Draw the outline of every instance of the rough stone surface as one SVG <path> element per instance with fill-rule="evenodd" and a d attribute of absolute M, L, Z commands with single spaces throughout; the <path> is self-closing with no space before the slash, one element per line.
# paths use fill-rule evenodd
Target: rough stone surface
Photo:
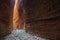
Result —
<path fill-rule="evenodd" d="M 11 0 L 0 0 L 0 38 L 8 34 L 12 31 L 12 20 L 13 16 L 12 18 L 13 12 L 14 2 Z"/>
<path fill-rule="evenodd" d="M 26 33 L 24 29 L 20 29 L 22 30 L 13 30 L 11 34 L 5 37 L 4 40 L 49 40 L 47 39 L 42 38 L 35 36 L 31 35 L 27 33 Z"/>
<path fill-rule="evenodd" d="M 60 0 L 24 0 L 24 6 L 26 10 L 26 30 L 29 34 L 30 33 L 34 35 L 37 35 L 41 37 L 48 38 L 52 40 L 56 40 L 60 38 L 59 34 L 60 30 Z M 58 34 L 58 38 L 57 36 Z"/>

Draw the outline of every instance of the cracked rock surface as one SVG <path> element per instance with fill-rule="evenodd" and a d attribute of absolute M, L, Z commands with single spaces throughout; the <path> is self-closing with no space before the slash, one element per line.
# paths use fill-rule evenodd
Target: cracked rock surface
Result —
<path fill-rule="evenodd" d="M 35 36 L 33 36 L 25 32 L 26 31 L 22 29 L 20 30 L 13 30 L 11 34 L 5 37 L 4 40 L 48 40 L 46 39 Z"/>

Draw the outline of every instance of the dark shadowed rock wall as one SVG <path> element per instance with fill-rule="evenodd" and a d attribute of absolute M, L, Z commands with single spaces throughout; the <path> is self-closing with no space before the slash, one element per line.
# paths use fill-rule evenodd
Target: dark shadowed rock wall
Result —
<path fill-rule="evenodd" d="M 60 0 L 23 0 L 24 5 L 26 12 L 26 27 L 25 27 L 27 32 L 32 34 L 35 35 L 45 38 L 53 40 L 57 40 L 60 39 Z"/>
<path fill-rule="evenodd" d="M 0 0 L 0 38 L 10 33 L 11 32 L 13 27 L 11 26 L 13 26 L 12 24 L 12 20 L 13 16 L 12 18 L 13 14 L 14 2 L 14 0 Z"/>
<path fill-rule="evenodd" d="M 20 28 L 18 28 L 18 29 L 22 28 L 20 29 L 23 29 L 25 25 L 26 14 L 25 16 L 25 10 L 23 5 L 23 1 L 21 0 L 19 0 L 19 7 L 18 8 L 19 16 Z"/>

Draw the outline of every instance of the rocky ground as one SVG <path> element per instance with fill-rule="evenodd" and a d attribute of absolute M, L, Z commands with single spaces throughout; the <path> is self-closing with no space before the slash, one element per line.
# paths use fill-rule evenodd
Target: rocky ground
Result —
<path fill-rule="evenodd" d="M 35 36 L 33 36 L 25 32 L 25 30 L 13 30 L 11 34 L 5 37 L 4 40 L 48 40 L 46 39 Z"/>

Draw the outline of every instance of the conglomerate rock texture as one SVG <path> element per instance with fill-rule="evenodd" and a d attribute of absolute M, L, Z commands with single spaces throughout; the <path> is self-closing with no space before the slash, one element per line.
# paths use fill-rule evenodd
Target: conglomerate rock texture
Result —
<path fill-rule="evenodd" d="M 52 40 L 56 40 L 60 39 L 60 0 L 23 0 L 25 11 L 26 9 L 26 27 L 25 27 L 27 32 L 32 34 L 35 35 L 45 38 Z"/>
<path fill-rule="evenodd" d="M 13 12 L 14 2 L 14 0 L 0 0 L 0 38 L 8 34 L 12 31 L 12 25 L 13 27 L 12 22 L 12 18 L 13 14 L 12 16 Z"/>

